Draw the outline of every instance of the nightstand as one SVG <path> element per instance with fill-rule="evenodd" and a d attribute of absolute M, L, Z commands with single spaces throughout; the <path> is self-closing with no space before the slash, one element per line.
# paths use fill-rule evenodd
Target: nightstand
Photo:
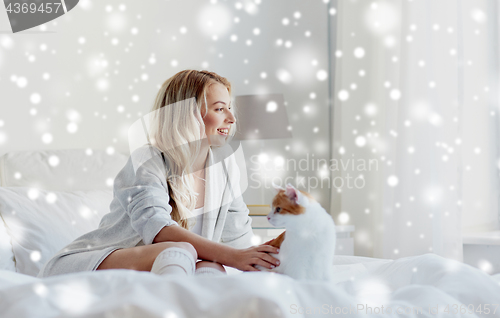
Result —
<path fill-rule="evenodd" d="M 260 241 L 255 245 L 261 244 L 279 236 L 286 228 L 276 228 L 269 223 L 266 217 L 270 210 L 270 205 L 248 205 L 250 213 L 249 214 L 252 219 L 252 227 L 254 235 L 259 237 Z M 344 225 L 340 226 L 336 226 L 336 240 L 335 255 L 345 255 L 354 256 L 354 245 L 353 238 L 351 233 L 354 232 L 355 227 L 352 225 Z"/>
<path fill-rule="evenodd" d="M 462 237 L 463 243 L 463 262 L 480 269 L 489 274 L 494 275 L 500 273 L 500 231 L 496 231 L 464 233 Z"/>

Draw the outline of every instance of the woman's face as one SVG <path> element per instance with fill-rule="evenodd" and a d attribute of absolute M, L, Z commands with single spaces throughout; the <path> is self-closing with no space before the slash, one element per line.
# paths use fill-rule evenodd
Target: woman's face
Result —
<path fill-rule="evenodd" d="M 209 86 L 207 93 L 207 109 L 206 114 L 203 106 L 201 112 L 205 126 L 205 133 L 211 146 L 223 146 L 226 140 L 231 126 L 237 121 L 230 110 L 230 97 L 227 89 L 223 84 L 215 83 Z"/>

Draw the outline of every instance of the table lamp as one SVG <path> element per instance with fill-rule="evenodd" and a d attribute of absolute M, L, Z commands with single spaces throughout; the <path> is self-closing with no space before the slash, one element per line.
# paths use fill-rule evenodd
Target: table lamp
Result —
<path fill-rule="evenodd" d="M 292 138 L 291 129 L 289 129 L 289 123 L 285 104 L 283 94 L 260 94 L 258 95 L 249 95 L 235 96 L 234 102 L 237 116 L 237 130 L 233 139 L 238 140 L 260 140 L 260 153 L 263 150 L 264 140 L 288 138 Z M 264 202 L 264 190 L 261 186 L 261 202 Z"/>

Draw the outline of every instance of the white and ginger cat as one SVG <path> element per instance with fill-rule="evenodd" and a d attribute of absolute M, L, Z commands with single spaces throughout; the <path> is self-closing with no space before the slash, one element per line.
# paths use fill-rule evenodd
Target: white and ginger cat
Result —
<path fill-rule="evenodd" d="M 302 279 L 327 281 L 331 280 L 332 270 L 336 241 L 336 231 L 334 222 L 332 218 L 311 195 L 306 192 L 295 189 L 291 184 L 286 185 L 286 190 L 273 185 L 278 192 L 272 202 L 271 211 L 266 217 L 274 227 L 285 227 L 286 231 L 275 239 L 267 243 L 280 249 L 279 254 L 270 253 L 270 255 L 280 260 L 280 265 L 270 270 L 258 265 L 254 266 L 260 270 L 276 272 L 287 275 L 295 279 Z"/>

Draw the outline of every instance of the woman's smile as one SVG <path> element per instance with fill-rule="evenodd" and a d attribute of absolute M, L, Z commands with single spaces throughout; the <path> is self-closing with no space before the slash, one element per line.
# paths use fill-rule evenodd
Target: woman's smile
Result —
<path fill-rule="evenodd" d="M 221 128 L 217 129 L 217 130 L 219 134 L 227 136 L 229 131 L 229 128 Z"/>

